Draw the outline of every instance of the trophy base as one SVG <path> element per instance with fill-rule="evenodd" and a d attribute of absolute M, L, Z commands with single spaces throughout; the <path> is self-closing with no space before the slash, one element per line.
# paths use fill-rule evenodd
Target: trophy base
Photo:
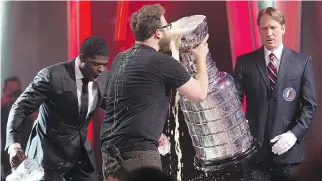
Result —
<path fill-rule="evenodd" d="M 214 160 L 208 161 L 210 160 L 204 161 L 196 157 L 194 159 L 194 164 L 196 168 L 197 169 L 205 172 L 209 172 L 219 170 L 225 169 L 223 168 L 236 165 L 245 159 L 249 158 L 251 156 L 258 151 L 258 150 L 260 146 L 256 139 L 253 138 L 252 144 L 249 149 L 242 153 L 235 155 L 232 157 L 220 160 Z"/>

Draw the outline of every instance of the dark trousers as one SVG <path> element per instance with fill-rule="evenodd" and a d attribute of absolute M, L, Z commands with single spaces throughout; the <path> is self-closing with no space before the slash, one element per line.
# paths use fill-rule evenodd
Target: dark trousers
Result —
<path fill-rule="evenodd" d="M 251 181 L 296 181 L 296 174 L 299 167 L 299 164 L 280 164 L 272 162 L 272 160 L 267 160 L 261 163 L 255 163 L 249 160 L 245 162 L 244 167 L 245 171 L 244 180 Z"/>
<path fill-rule="evenodd" d="M 1 152 L 1 177 L 5 178 L 1 180 L 5 180 L 6 177 L 10 174 L 11 174 L 11 168 L 9 160 L 9 156 L 7 152 L 3 150 Z"/>
<path fill-rule="evenodd" d="M 109 176 L 117 177 L 115 178 L 121 179 L 125 178 L 125 177 L 128 173 L 129 172 L 135 169 L 142 167 L 154 167 L 159 168 L 161 171 L 162 169 L 161 159 L 158 151 L 153 150 L 149 150 L 147 151 L 133 151 L 121 153 L 121 154 L 123 161 L 119 161 L 111 156 L 111 155 L 105 152 L 102 152 L 102 157 L 103 161 L 102 165 L 103 175 L 106 180 Z"/>
<path fill-rule="evenodd" d="M 97 181 L 98 176 L 95 171 L 89 159 L 85 150 L 86 149 L 82 149 L 81 155 L 72 168 L 68 171 L 64 173 L 58 170 L 53 170 L 45 168 L 44 167 L 45 174 L 43 178 L 39 181 Z"/>

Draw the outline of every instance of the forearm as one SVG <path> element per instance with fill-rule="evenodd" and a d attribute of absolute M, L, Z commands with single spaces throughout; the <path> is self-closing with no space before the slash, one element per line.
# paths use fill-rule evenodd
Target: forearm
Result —
<path fill-rule="evenodd" d="M 197 73 L 195 78 L 200 84 L 204 93 L 207 94 L 208 90 L 208 75 L 206 65 L 206 60 L 198 60 L 197 59 L 196 64 Z"/>
<path fill-rule="evenodd" d="M 19 143 L 20 134 L 23 130 L 25 121 L 27 118 L 28 114 L 26 114 L 28 111 L 25 112 L 15 103 L 10 111 L 8 118 L 8 121 L 6 131 L 6 149 L 11 145 L 15 143 Z"/>
<path fill-rule="evenodd" d="M 301 116 L 300 117 L 296 119 L 296 123 L 294 127 L 290 130 L 297 138 L 299 140 L 303 139 L 306 135 L 311 124 L 314 118 L 315 113 L 316 109 L 316 105 L 312 105 L 310 106 L 302 106 Z"/>

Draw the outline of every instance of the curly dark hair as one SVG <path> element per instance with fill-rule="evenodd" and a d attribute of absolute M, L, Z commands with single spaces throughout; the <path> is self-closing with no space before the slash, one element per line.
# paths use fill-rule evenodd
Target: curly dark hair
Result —
<path fill-rule="evenodd" d="M 154 4 L 152 5 L 145 5 L 137 11 L 132 14 L 131 17 L 130 25 L 136 41 L 144 41 L 148 39 L 152 36 L 154 32 L 162 26 L 161 23 L 161 19 L 160 21 L 161 16 L 165 14 L 165 9 L 159 4 Z"/>

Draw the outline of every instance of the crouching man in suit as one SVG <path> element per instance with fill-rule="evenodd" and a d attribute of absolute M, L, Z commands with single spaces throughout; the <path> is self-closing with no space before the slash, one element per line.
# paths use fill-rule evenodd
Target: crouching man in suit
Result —
<path fill-rule="evenodd" d="M 92 115 L 99 106 L 104 107 L 105 92 L 107 85 L 107 77 L 108 73 L 105 67 L 108 61 L 108 49 L 104 40 L 98 37 L 89 37 L 83 41 L 78 56 L 74 60 L 60 63 L 47 67 L 39 71 L 31 83 L 14 103 L 9 114 L 7 128 L 6 148 L 10 156 L 10 163 L 13 168 L 18 166 L 26 157 L 37 160 L 44 169 L 45 173 L 41 181 L 58 181 L 65 180 L 92 181 L 95 170 L 94 156 L 89 142 L 87 138 L 87 134 L 88 124 Z M 18 141 L 17 137 L 24 128 L 25 120 L 27 116 L 34 112 L 39 107 L 39 114 L 30 136 L 27 146 L 25 155 Z"/>

